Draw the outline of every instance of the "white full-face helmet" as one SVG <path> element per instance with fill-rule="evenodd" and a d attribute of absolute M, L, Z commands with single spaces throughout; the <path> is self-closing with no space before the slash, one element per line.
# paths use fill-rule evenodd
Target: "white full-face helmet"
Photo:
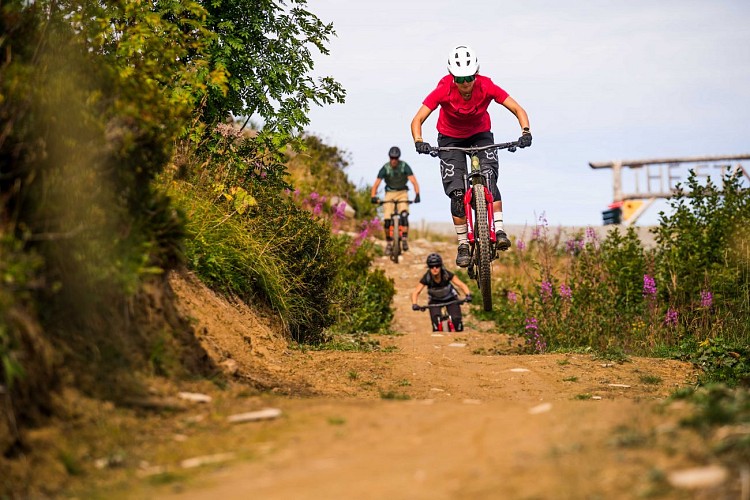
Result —
<path fill-rule="evenodd" d="M 471 47 L 464 45 L 458 45 L 449 52 L 448 59 L 448 71 L 454 76 L 461 77 L 470 76 L 476 74 L 479 69 L 479 63 L 475 52 Z"/>

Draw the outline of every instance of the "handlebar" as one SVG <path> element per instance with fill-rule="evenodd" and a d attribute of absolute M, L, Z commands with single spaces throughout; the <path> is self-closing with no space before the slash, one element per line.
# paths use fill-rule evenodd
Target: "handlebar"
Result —
<path fill-rule="evenodd" d="M 424 311 L 431 308 L 439 308 L 444 306 L 456 304 L 460 305 L 465 303 L 468 301 L 464 298 L 447 302 L 433 304 L 429 304 L 424 306 L 419 306 L 419 311 Z"/>
<path fill-rule="evenodd" d="M 429 154 L 434 157 L 438 156 L 438 152 L 443 151 L 461 151 L 467 154 L 471 154 L 490 149 L 508 149 L 509 152 L 515 152 L 519 144 L 517 140 L 512 142 L 492 144 L 484 146 L 466 147 L 449 146 L 445 147 L 431 147 Z"/>
<path fill-rule="evenodd" d="M 416 203 L 412 200 L 403 200 L 399 201 L 395 200 L 379 200 L 377 205 L 381 205 L 389 203 L 397 204 L 404 203 L 411 204 Z"/>

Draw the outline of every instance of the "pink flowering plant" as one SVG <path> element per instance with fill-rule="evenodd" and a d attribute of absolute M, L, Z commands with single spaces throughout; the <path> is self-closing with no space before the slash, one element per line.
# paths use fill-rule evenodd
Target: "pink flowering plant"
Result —
<path fill-rule="evenodd" d="M 542 214 L 530 234 L 516 238 L 516 251 L 500 253 L 500 271 L 495 278 L 494 310 L 489 313 L 476 311 L 480 317 L 495 320 L 499 331 L 516 332 L 525 339 L 532 330 L 544 338 L 548 350 L 588 347 L 602 351 L 613 348 L 636 354 L 703 353 L 706 345 L 732 346 L 735 353 L 745 353 L 750 342 L 750 260 L 750 193 L 737 175 L 726 174 L 721 190 L 709 182 L 701 186 L 693 175 L 686 189 L 679 192 L 672 201 L 673 214 L 661 216 L 659 227 L 653 230 L 655 242 L 648 246 L 644 245 L 633 227 L 612 227 L 604 236 L 592 228 L 564 237 L 549 228 L 546 217 Z"/>

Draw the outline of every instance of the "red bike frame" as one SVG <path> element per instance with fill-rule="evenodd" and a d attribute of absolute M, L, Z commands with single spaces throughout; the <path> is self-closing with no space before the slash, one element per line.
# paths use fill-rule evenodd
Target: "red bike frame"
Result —
<path fill-rule="evenodd" d="M 473 244 L 475 242 L 474 231 L 474 224 L 472 204 L 473 190 L 471 186 L 468 186 L 464 195 L 465 214 L 466 214 L 468 234 L 467 234 L 469 242 Z M 484 189 L 484 193 L 487 204 L 487 214 L 490 231 L 490 239 L 494 244 L 496 241 L 494 218 L 494 214 L 493 197 L 488 187 L 485 184 Z"/>

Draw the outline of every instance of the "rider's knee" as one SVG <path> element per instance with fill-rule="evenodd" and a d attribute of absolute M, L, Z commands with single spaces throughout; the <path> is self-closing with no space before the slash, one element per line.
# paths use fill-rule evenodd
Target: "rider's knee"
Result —
<path fill-rule="evenodd" d="M 408 226 L 408 212 L 404 211 L 403 210 L 400 214 L 400 224 L 403 226 Z"/>
<path fill-rule="evenodd" d="M 455 217 L 462 218 L 466 216 L 465 212 L 464 199 L 464 193 L 462 189 L 458 189 L 451 192 L 450 196 L 451 202 L 451 214 Z"/>
<path fill-rule="evenodd" d="M 392 220 L 390 218 L 386 218 L 383 222 L 386 229 L 390 228 L 392 224 Z"/>
<path fill-rule="evenodd" d="M 459 332 L 463 331 L 464 327 L 462 320 L 463 319 L 459 319 L 454 323 L 454 327 L 457 332 Z"/>

